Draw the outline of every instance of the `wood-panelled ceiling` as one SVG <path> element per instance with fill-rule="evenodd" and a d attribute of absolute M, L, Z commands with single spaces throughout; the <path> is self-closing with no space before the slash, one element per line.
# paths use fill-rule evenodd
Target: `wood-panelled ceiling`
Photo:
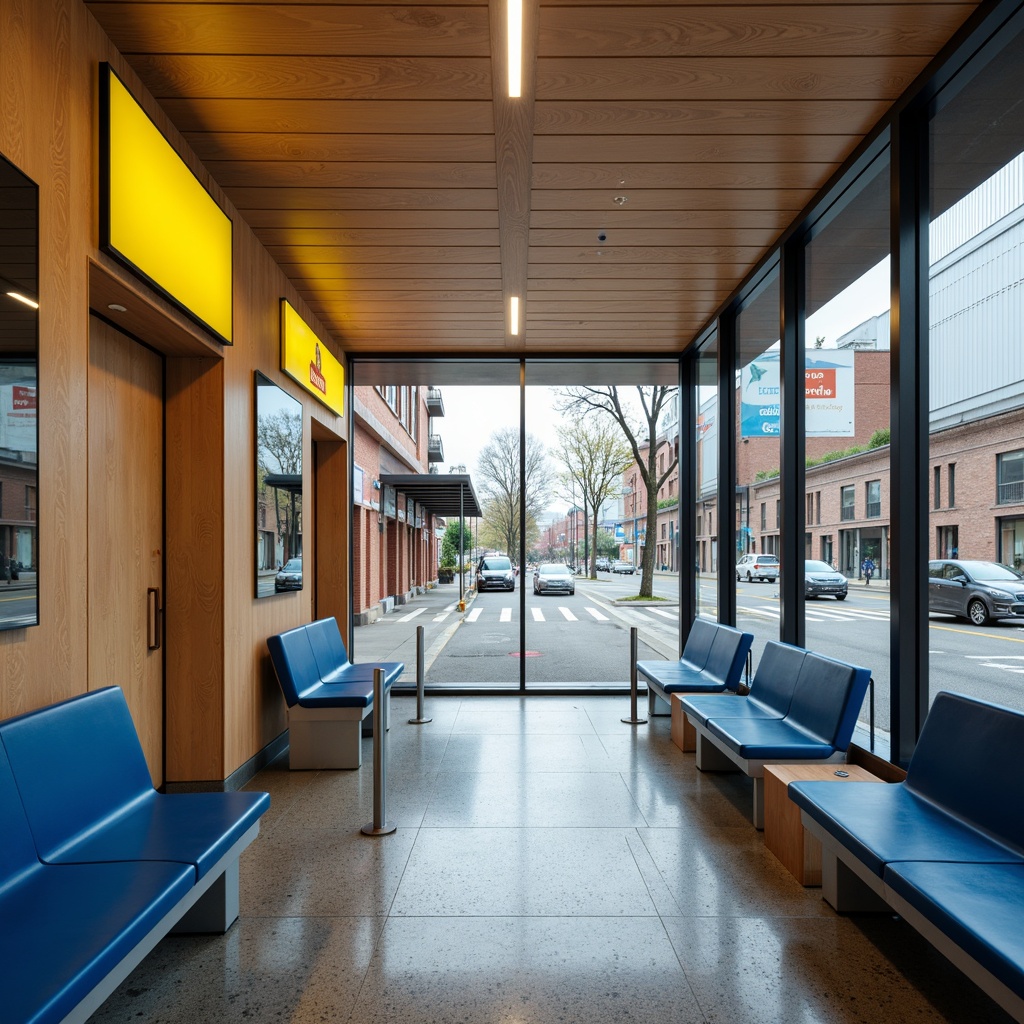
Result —
<path fill-rule="evenodd" d="M 859 142 L 974 10 L 975 2 L 828 2 L 625 2 L 621 0 L 525 0 L 523 96 L 507 98 L 505 0 L 380 3 L 87 0 L 87 5 L 279 264 L 346 351 L 493 354 L 676 352 L 683 348 Z M 511 336 L 507 313 L 512 295 L 522 297 L 521 335 Z"/>

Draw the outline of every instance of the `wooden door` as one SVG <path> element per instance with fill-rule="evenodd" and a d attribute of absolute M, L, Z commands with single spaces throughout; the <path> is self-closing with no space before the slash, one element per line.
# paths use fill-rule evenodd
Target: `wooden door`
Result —
<path fill-rule="evenodd" d="M 162 785 L 164 769 L 164 714 L 162 624 L 164 505 L 164 371 L 162 357 L 96 318 L 91 318 L 88 417 L 88 496 L 89 690 L 117 683 L 124 689 L 155 785 Z"/>

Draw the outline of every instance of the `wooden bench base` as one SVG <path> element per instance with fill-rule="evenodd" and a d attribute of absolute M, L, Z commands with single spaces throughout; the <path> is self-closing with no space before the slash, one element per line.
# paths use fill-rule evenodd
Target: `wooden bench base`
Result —
<path fill-rule="evenodd" d="M 673 694 L 671 698 L 671 740 L 682 752 L 696 752 L 696 731 L 686 716 L 682 706 L 682 697 L 678 694 Z"/>

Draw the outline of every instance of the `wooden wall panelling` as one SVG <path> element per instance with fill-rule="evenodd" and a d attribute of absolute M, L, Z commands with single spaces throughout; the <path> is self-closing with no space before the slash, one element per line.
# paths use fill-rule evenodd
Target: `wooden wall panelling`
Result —
<path fill-rule="evenodd" d="M 224 438 L 224 359 L 179 358 L 166 361 L 166 592 L 165 599 L 166 655 L 167 782 L 172 784 L 221 780 L 228 774 L 225 746 L 225 567 L 226 548 Z"/>
<path fill-rule="evenodd" d="M 348 478 L 349 462 L 347 444 L 327 437 L 318 438 L 317 424 L 314 420 L 315 479 L 314 484 L 314 519 L 317 542 L 315 569 L 316 590 L 314 614 L 316 618 L 335 616 L 344 635 L 351 613 L 349 586 L 349 553 L 348 534 L 352 513 L 351 491 Z"/>

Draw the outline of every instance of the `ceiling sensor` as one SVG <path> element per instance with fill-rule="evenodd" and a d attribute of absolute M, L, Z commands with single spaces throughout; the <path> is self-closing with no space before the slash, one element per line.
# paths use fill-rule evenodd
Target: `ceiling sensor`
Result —
<path fill-rule="evenodd" d="M 628 197 L 620 195 L 621 196 L 615 196 L 613 199 L 614 202 L 621 207 L 623 205 L 628 201 Z"/>
<path fill-rule="evenodd" d="M 127 308 L 120 304 L 116 303 L 108 304 L 108 309 L 117 312 L 126 312 Z"/>

